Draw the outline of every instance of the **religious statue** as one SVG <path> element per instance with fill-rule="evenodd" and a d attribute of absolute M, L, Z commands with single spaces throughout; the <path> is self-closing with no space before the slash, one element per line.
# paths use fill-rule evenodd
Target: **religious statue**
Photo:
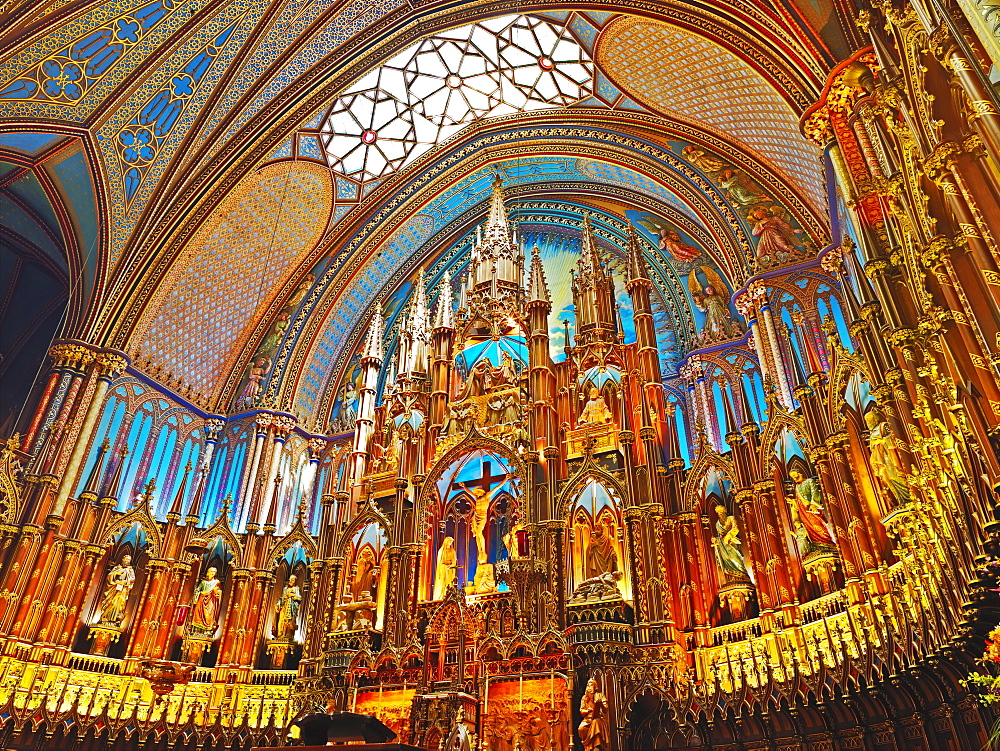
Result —
<path fill-rule="evenodd" d="M 275 631 L 275 637 L 279 639 L 292 639 L 297 628 L 297 618 L 302 598 L 300 590 L 296 583 L 298 578 L 294 575 L 290 575 L 276 606 L 277 614 L 277 621 Z"/>
<path fill-rule="evenodd" d="M 618 570 L 618 561 L 614 541 L 615 535 L 614 528 L 610 525 L 598 525 L 594 530 L 590 539 L 590 543 L 586 551 L 585 575 L 589 578 L 595 577 L 603 573 L 610 573 Z"/>
<path fill-rule="evenodd" d="M 487 399 L 486 404 L 487 411 L 486 420 L 486 426 L 498 425 L 503 423 L 504 400 L 501 394 L 494 394 Z"/>
<path fill-rule="evenodd" d="M 189 625 L 189 634 L 196 636 L 213 636 L 217 628 L 217 621 L 220 609 L 222 593 L 220 580 L 216 577 L 217 571 L 216 567 L 209 567 L 206 572 L 205 578 L 200 581 L 196 587 L 192 601 Z"/>
<path fill-rule="evenodd" d="M 585 601 L 614 600 L 621 597 L 617 582 L 622 578 L 622 574 L 619 570 L 612 572 L 606 572 L 584 580 L 574 589 L 571 601 Z"/>
<path fill-rule="evenodd" d="M 821 487 L 815 478 L 806 478 L 800 469 L 795 468 L 790 471 L 790 476 L 795 485 L 791 508 L 796 537 L 802 547 L 800 553 L 804 556 L 819 550 L 836 550 L 836 543 L 830 533 L 824 513 Z"/>
<path fill-rule="evenodd" d="M 589 398 L 582 412 L 578 421 L 578 425 L 592 424 L 596 425 L 607 424 L 612 421 L 612 414 L 607 405 L 605 400 L 596 387 L 591 387 L 589 394 Z"/>
<path fill-rule="evenodd" d="M 719 341 L 737 333 L 729 308 L 730 292 L 716 270 L 708 266 L 703 266 L 689 273 L 688 287 L 696 308 L 705 314 L 705 320 L 700 333 L 701 338 L 711 341 Z M 705 278 L 707 282 L 703 285 L 698 275 L 699 271 Z"/>
<path fill-rule="evenodd" d="M 488 392 L 492 385 L 491 367 L 487 361 L 483 360 L 476 364 L 471 370 L 463 386 L 459 399 L 464 399 L 471 396 L 480 396 Z"/>
<path fill-rule="evenodd" d="M 753 224 L 752 231 L 753 235 L 759 237 L 757 252 L 757 258 L 779 254 L 796 254 L 801 252 L 802 243 L 797 236 L 803 234 L 802 230 L 794 229 L 784 218 L 780 207 L 767 208 L 762 206 L 757 206 L 748 213 L 748 218 Z"/>
<path fill-rule="evenodd" d="M 296 290 L 285 304 L 285 308 L 297 307 L 305 298 L 309 290 L 315 282 L 315 276 L 311 274 L 307 274 Z"/>
<path fill-rule="evenodd" d="M 897 455 L 894 437 L 888 424 L 877 409 L 873 409 L 864 414 L 864 419 L 869 431 L 868 445 L 870 452 L 870 460 L 873 472 L 885 485 L 894 501 L 899 505 L 910 501 L 911 493 Z"/>
<path fill-rule="evenodd" d="M 349 592 L 345 593 L 341 604 L 335 609 L 342 614 L 343 619 L 337 627 L 336 631 L 367 630 L 372 629 L 375 615 L 376 603 L 373 599 L 370 591 L 363 591 L 355 602 Z"/>
<path fill-rule="evenodd" d="M 489 505 L 495 495 L 504 487 L 504 483 L 500 483 L 497 487 L 488 492 L 483 487 L 476 487 L 471 490 L 472 500 L 472 506 L 470 522 L 473 537 L 476 542 L 478 563 L 486 563 L 488 553 L 485 542 L 485 527 L 488 519 Z"/>
<path fill-rule="evenodd" d="M 475 416 L 475 404 L 470 402 L 451 404 L 443 429 L 444 433 L 449 436 L 463 435 L 468 432 L 469 428 L 473 423 Z"/>
<path fill-rule="evenodd" d="M 501 351 L 500 378 L 506 383 L 515 385 L 517 373 L 513 359 L 507 351 Z"/>
<path fill-rule="evenodd" d="M 578 732 L 584 751 L 609 751 L 609 743 L 608 703 L 605 695 L 600 691 L 595 677 L 591 677 L 588 681 L 580 706 L 580 713 L 582 720 L 578 728 Z"/>
<path fill-rule="evenodd" d="M 120 563 L 112 568 L 108 575 L 108 583 L 102 598 L 99 624 L 116 628 L 120 628 L 126 614 L 126 607 L 130 593 L 136 579 L 136 575 L 131 563 L 132 557 L 126 554 L 122 558 Z"/>
<path fill-rule="evenodd" d="M 238 400 L 237 401 L 238 405 L 247 406 L 251 405 L 261 391 L 263 378 L 265 378 L 272 362 L 270 358 L 264 357 L 258 357 L 252 364 L 248 371 L 247 382 Z"/>
<path fill-rule="evenodd" d="M 274 324 L 271 331 L 261 344 L 260 351 L 265 351 L 273 349 L 279 344 L 290 324 L 290 313 L 284 312 L 279 315 Z"/>
<path fill-rule="evenodd" d="M 455 539 L 451 536 L 446 536 L 442 541 L 438 554 L 436 563 L 432 599 L 439 600 L 443 598 L 448 589 L 456 579 L 457 561 L 457 552 L 455 546 Z"/>
<path fill-rule="evenodd" d="M 752 574 L 746 563 L 741 548 L 741 542 L 739 538 L 740 530 L 734 517 L 728 515 L 727 510 L 724 506 L 720 505 L 715 508 L 718 517 L 716 528 L 717 534 L 712 540 L 717 564 L 726 581 L 753 580 Z"/>

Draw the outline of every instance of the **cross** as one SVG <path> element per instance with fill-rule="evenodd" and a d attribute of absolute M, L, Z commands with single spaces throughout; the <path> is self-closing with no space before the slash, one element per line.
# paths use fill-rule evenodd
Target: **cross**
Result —
<path fill-rule="evenodd" d="M 492 464 L 488 459 L 483 462 L 481 477 L 479 479 L 456 483 L 468 491 L 472 487 L 483 487 L 487 493 L 490 491 L 495 482 L 503 482 L 510 478 L 510 473 L 502 473 L 495 475 L 492 474 Z"/>

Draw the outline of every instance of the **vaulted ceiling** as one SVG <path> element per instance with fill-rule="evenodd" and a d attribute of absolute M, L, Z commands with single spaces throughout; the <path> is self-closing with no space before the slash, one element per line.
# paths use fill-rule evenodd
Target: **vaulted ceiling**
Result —
<path fill-rule="evenodd" d="M 268 388 L 273 404 L 319 422 L 370 304 L 395 292 L 418 264 L 436 263 L 454 250 L 483 212 L 484 179 L 499 170 L 526 217 L 548 202 L 565 220 L 586 210 L 604 213 L 610 243 L 630 208 L 648 212 L 703 249 L 735 289 L 753 270 L 751 206 L 778 207 L 815 246 L 825 242 L 826 187 L 818 151 L 798 133 L 798 117 L 817 97 L 828 71 L 856 42 L 838 4 L 823 2 L 630 2 L 587 2 L 587 11 L 565 2 L 477 3 L 333 0 L 15 0 L 0 17 L 0 160 L 17 167 L 23 193 L 49 192 L 61 208 L 56 219 L 33 212 L 59 242 L 35 242 L 74 293 L 65 335 L 127 350 L 146 368 L 213 412 L 229 410 L 249 360 L 270 339 L 279 338 Z M 37 190 L 24 175 L 51 149 L 64 155 L 39 174 Z M 24 207 L 3 193 L 3 225 L 20 222 Z"/>

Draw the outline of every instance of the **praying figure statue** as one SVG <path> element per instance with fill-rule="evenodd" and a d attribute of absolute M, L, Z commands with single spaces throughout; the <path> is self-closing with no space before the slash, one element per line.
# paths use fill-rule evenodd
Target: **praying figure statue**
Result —
<path fill-rule="evenodd" d="M 606 403 L 604 398 L 596 387 L 591 387 L 589 394 L 589 398 L 582 412 L 578 421 L 578 425 L 591 424 L 598 425 L 611 423 L 612 419 L 612 414 Z"/>
<path fill-rule="evenodd" d="M 588 680 L 580 706 L 580 713 L 582 720 L 578 728 L 578 732 L 584 751 L 609 751 L 609 737 L 608 706 L 606 696 L 599 690 L 595 676 Z"/>
<path fill-rule="evenodd" d="M 910 490 L 900 465 L 893 436 L 888 424 L 877 410 L 873 409 L 865 414 L 864 419 L 869 431 L 868 443 L 872 468 L 875 474 L 884 483 L 892 498 L 898 505 L 910 501 Z"/>
<path fill-rule="evenodd" d="M 217 577 L 217 568 L 209 567 L 206 572 L 205 578 L 200 581 L 196 587 L 192 601 L 189 625 L 189 634 L 196 636 L 213 636 L 216 630 L 222 595 L 221 583 Z"/>
<path fill-rule="evenodd" d="M 800 553 L 804 556 L 819 550 L 836 550 L 836 543 L 831 534 L 824 513 L 822 491 L 816 478 L 806 478 L 800 469 L 792 469 L 789 474 L 795 485 L 794 495 L 791 503 L 792 519 L 795 529 L 795 534 L 801 547 Z"/>
<path fill-rule="evenodd" d="M 297 585 L 297 579 L 296 575 L 290 575 L 276 606 L 277 614 L 277 621 L 275 631 L 275 637 L 279 639 L 292 639 L 297 628 L 297 619 L 302 598 L 300 589 Z"/>
<path fill-rule="evenodd" d="M 454 537 L 446 536 L 443 540 L 438 553 L 435 570 L 435 574 L 432 597 L 435 601 L 443 598 L 448 588 L 456 578 L 457 562 L 457 554 Z"/>
<path fill-rule="evenodd" d="M 753 579 L 751 572 L 747 565 L 741 549 L 741 542 L 739 538 L 740 530 L 734 517 L 728 515 L 727 510 L 724 506 L 720 505 L 715 508 L 718 518 L 716 525 L 716 535 L 712 541 L 717 564 L 726 581 L 744 581 Z"/>
<path fill-rule="evenodd" d="M 102 598 L 100 624 L 116 628 L 120 628 L 126 614 L 126 607 L 130 593 L 136 579 L 136 574 L 131 564 L 132 556 L 125 554 L 120 561 L 108 574 L 108 583 Z"/>

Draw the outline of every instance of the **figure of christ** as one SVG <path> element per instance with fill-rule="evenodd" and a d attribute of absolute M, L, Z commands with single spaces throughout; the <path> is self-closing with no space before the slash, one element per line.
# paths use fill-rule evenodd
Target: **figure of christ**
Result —
<path fill-rule="evenodd" d="M 487 552 L 484 533 L 488 518 L 489 506 L 492 500 L 505 485 L 505 480 L 511 476 L 507 475 L 496 487 L 489 491 L 482 487 L 475 487 L 471 489 L 472 505 L 470 524 L 473 536 L 476 542 L 477 554 L 477 563 L 482 564 L 487 562 Z"/>

